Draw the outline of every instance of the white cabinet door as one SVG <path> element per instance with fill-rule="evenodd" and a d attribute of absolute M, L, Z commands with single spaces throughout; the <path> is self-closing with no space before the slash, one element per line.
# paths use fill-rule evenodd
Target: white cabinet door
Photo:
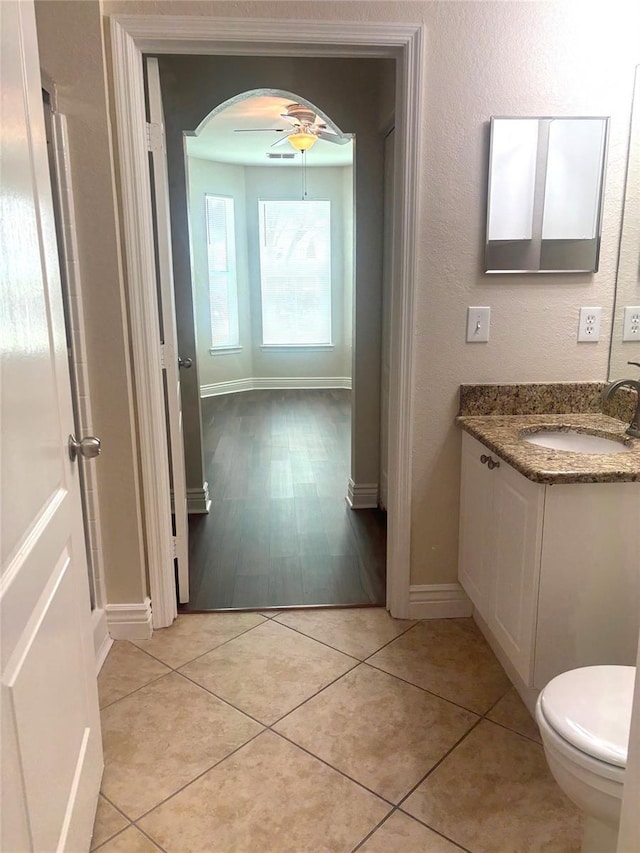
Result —
<path fill-rule="evenodd" d="M 0 576 L 2 765 L 2 832 L 0 846 L 3 851 L 81 851 L 89 848 L 102 770 L 102 752 L 88 583 L 77 464 L 68 454 L 68 437 L 73 428 L 70 384 L 41 95 L 39 63 L 33 3 L 5 1 L 0 3 L 2 114 L 0 134 L 1 189 L 0 242 L 1 279 L 0 336 L 2 353 L 1 426 L 1 487 L 2 523 Z"/>
<path fill-rule="evenodd" d="M 493 498 L 494 471 L 490 471 L 481 461 L 481 456 L 489 452 L 485 447 L 467 433 L 463 433 L 462 450 L 462 469 L 460 507 L 459 581 L 480 613 L 484 618 L 489 610 L 489 597 L 492 586 L 491 531 L 493 514 L 492 510 Z"/>
<path fill-rule="evenodd" d="M 506 463 L 500 461 L 500 467 L 490 472 L 493 476 L 493 525 L 490 549 L 492 564 L 492 585 L 489 610 L 486 619 L 491 631 L 526 684 L 531 684 L 532 675 L 544 509 L 545 486 L 530 481 Z"/>

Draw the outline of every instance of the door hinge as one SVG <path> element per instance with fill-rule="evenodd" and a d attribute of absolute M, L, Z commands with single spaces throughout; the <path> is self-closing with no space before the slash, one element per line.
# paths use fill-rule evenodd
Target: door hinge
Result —
<path fill-rule="evenodd" d="M 163 129 L 161 124 L 147 122 L 146 125 L 147 145 L 148 151 L 153 152 L 162 151 L 163 145 Z"/>
<path fill-rule="evenodd" d="M 160 349 L 159 347 L 160 357 L 160 361 L 161 367 L 162 369 L 166 369 L 165 346 L 165 344 L 161 343 L 160 344 Z"/>
<path fill-rule="evenodd" d="M 177 539 L 176 537 L 172 537 L 173 557 L 176 558 L 178 557 L 178 546 Z"/>

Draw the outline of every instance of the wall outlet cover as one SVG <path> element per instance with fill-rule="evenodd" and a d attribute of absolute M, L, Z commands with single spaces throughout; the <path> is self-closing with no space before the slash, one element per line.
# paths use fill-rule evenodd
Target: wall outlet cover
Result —
<path fill-rule="evenodd" d="M 640 306 L 626 306 L 624 310 L 623 341 L 640 341 Z"/>
<path fill-rule="evenodd" d="M 602 311 L 602 307 L 582 307 L 580 310 L 580 316 L 577 342 L 597 342 L 600 337 L 600 331 Z"/>

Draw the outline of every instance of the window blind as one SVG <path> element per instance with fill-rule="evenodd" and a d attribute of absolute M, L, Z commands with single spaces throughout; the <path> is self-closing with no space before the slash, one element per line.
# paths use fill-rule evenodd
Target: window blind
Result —
<path fill-rule="evenodd" d="M 239 340 L 235 249 L 234 208 L 233 198 L 206 194 L 205 200 L 208 264 L 209 298 L 212 347 L 238 346 Z"/>
<path fill-rule="evenodd" d="M 260 270 L 261 280 L 263 345 L 325 345 L 331 343 L 331 267 L 330 202 L 313 200 L 301 201 L 275 201 L 259 200 Z"/>

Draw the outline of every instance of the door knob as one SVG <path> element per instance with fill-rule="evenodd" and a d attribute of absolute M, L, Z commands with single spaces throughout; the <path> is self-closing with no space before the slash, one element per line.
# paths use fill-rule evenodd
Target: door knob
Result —
<path fill-rule="evenodd" d="M 186 369 L 190 368 L 192 366 L 193 362 L 191 358 L 186 358 L 184 359 L 180 357 L 178 359 L 178 363 L 179 367 Z"/>
<path fill-rule="evenodd" d="M 68 441 L 69 454 L 71 461 L 75 461 L 78 455 L 80 455 L 87 459 L 97 457 L 101 451 L 101 442 L 99 438 L 92 436 L 85 437 L 79 441 L 71 434 Z"/>

